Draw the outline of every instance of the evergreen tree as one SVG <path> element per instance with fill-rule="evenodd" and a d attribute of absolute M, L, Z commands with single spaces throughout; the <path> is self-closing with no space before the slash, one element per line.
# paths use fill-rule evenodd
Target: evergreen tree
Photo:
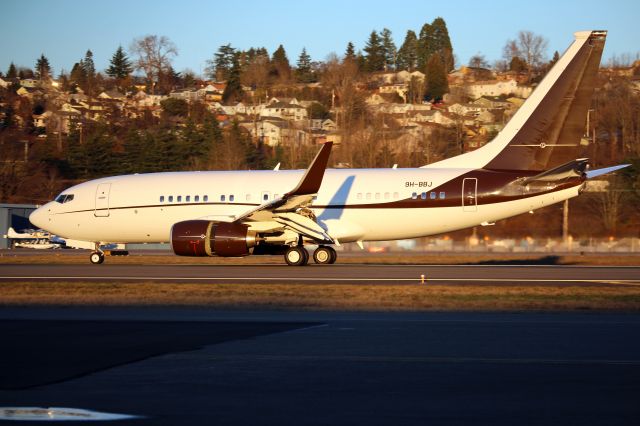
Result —
<path fill-rule="evenodd" d="M 223 102 L 228 103 L 234 101 L 239 101 L 242 97 L 242 87 L 240 77 L 241 72 L 239 62 L 239 55 L 235 55 L 232 64 L 227 81 L 227 83 L 224 91 L 222 97 Z"/>
<path fill-rule="evenodd" d="M 452 45 L 450 39 L 446 23 L 442 17 L 438 17 L 431 23 L 432 33 L 433 49 L 434 53 L 438 53 L 440 56 L 446 72 L 453 70 L 454 66 Z"/>
<path fill-rule="evenodd" d="M 85 74 L 86 80 L 86 87 L 82 89 L 86 91 L 87 95 L 91 96 L 95 88 L 95 80 L 96 74 L 95 65 L 93 59 L 93 54 L 91 50 L 87 50 L 84 58 L 81 62 Z"/>
<path fill-rule="evenodd" d="M 291 72 L 291 68 L 283 45 L 279 45 L 279 46 L 274 52 L 272 56 L 271 65 L 271 73 L 272 75 L 285 81 L 289 79 Z"/>
<path fill-rule="evenodd" d="M 391 31 L 385 27 L 380 34 L 382 52 L 384 59 L 384 70 L 391 70 L 395 69 L 396 65 L 396 61 L 397 49 L 393 40 Z"/>
<path fill-rule="evenodd" d="M 78 61 L 80 62 L 75 63 L 71 71 L 70 76 L 70 81 L 72 85 L 82 88 L 82 90 L 86 90 L 87 78 L 86 72 L 83 60 Z"/>
<path fill-rule="evenodd" d="M 107 75 L 119 81 L 126 79 L 130 75 L 133 70 L 133 68 L 129 59 L 121 46 L 120 45 L 114 54 L 111 59 L 109 68 L 106 71 Z"/>
<path fill-rule="evenodd" d="M 414 71 L 418 65 L 418 41 L 416 33 L 412 30 L 408 30 L 402 45 L 398 51 L 396 65 L 396 69 L 401 70 L 406 70 L 410 72 Z"/>
<path fill-rule="evenodd" d="M 447 76 L 447 73 L 444 65 L 439 55 L 433 53 L 428 62 L 426 68 L 426 85 L 425 89 L 427 97 L 434 101 L 438 101 L 442 99 L 445 93 L 449 91 Z"/>
<path fill-rule="evenodd" d="M 377 32 L 374 29 L 371 33 L 364 49 L 365 53 L 366 63 L 366 70 L 371 72 L 380 71 L 384 69 L 385 64 L 385 60 L 384 53 L 380 38 Z"/>
<path fill-rule="evenodd" d="M 7 78 L 17 78 L 18 74 L 17 69 L 14 63 L 12 62 L 11 62 L 8 69 L 7 74 L 6 73 Z"/>
<path fill-rule="evenodd" d="M 43 80 L 51 76 L 52 72 L 48 59 L 41 53 L 41 57 L 37 60 L 35 69 L 36 73 L 36 77 L 40 80 Z"/>
<path fill-rule="evenodd" d="M 355 48 L 352 42 L 348 42 L 344 57 L 344 62 L 352 61 L 356 61 L 356 57 Z"/>
<path fill-rule="evenodd" d="M 431 55 L 435 52 L 433 48 L 433 30 L 431 24 L 425 23 L 421 29 L 419 36 L 418 43 L 417 51 L 418 55 L 417 61 L 417 65 L 419 69 L 425 69 L 428 60 Z"/>
<path fill-rule="evenodd" d="M 206 71 L 208 77 L 217 80 L 227 80 L 232 67 L 234 59 L 237 54 L 236 49 L 230 46 L 232 45 L 230 44 L 220 46 L 214 56 L 213 60 L 208 61 L 209 66 Z"/>
<path fill-rule="evenodd" d="M 296 76 L 297 80 L 301 82 L 306 83 L 314 81 L 314 78 L 311 66 L 311 58 L 308 54 L 304 46 L 297 62 Z"/>

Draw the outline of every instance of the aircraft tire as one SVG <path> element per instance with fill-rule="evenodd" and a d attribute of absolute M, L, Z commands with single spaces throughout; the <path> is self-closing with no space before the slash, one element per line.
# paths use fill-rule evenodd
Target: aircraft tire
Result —
<path fill-rule="evenodd" d="M 104 261 L 104 254 L 100 252 L 96 251 L 95 251 L 91 253 L 89 259 L 92 264 L 102 264 Z"/>
<path fill-rule="evenodd" d="M 301 246 L 296 246 L 294 247 L 290 247 L 286 252 L 284 256 L 286 263 L 291 266 L 303 266 L 308 263 L 309 255 L 305 248 Z"/>
<path fill-rule="evenodd" d="M 337 257 L 335 251 L 332 247 L 326 246 L 320 246 L 314 251 L 313 256 L 314 262 L 317 264 L 329 264 L 334 263 Z"/>

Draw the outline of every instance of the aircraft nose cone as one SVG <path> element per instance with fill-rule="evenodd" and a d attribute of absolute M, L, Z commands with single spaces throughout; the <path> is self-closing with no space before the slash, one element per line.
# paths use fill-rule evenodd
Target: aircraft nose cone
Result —
<path fill-rule="evenodd" d="M 41 229 L 45 229 L 47 223 L 47 219 L 48 213 L 46 209 L 46 205 L 38 208 L 29 215 L 29 220 L 32 224 Z"/>

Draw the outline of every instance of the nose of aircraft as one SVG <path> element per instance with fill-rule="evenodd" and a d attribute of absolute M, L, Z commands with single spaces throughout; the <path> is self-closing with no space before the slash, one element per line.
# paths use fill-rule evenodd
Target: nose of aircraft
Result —
<path fill-rule="evenodd" d="M 38 208 L 29 215 L 29 220 L 32 224 L 41 229 L 46 229 L 48 223 L 47 219 L 48 215 L 48 205 L 45 205 Z"/>

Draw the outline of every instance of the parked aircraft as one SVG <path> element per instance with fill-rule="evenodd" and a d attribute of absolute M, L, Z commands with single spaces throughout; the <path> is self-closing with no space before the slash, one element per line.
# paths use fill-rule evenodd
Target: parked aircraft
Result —
<path fill-rule="evenodd" d="M 613 171 L 623 166 L 591 171 L 583 152 L 587 146 L 585 125 L 607 31 L 575 32 L 575 40 L 501 132 L 489 143 L 474 151 L 419 168 L 361 169 L 326 169 L 333 143 L 325 143 L 307 170 L 217 171 L 138 174 L 92 180 L 67 189 L 53 201 L 37 209 L 30 217 L 32 223 L 64 237 L 93 242 L 96 248 L 89 258 L 95 264 L 105 260 L 99 244 L 119 243 L 171 242 L 174 253 L 185 256 L 239 256 L 282 253 L 289 265 L 305 265 L 310 258 L 304 244 L 318 245 L 313 254 L 315 263 L 328 264 L 337 261 L 333 246 L 341 243 L 414 238 L 490 223 L 566 200 L 581 194 L 588 178 Z"/>
<path fill-rule="evenodd" d="M 46 231 L 28 229 L 21 232 L 17 232 L 10 226 L 6 235 L 2 236 L 12 241 L 12 247 L 17 248 L 46 249 L 56 249 L 61 247 L 64 245 L 64 241 Z"/>

